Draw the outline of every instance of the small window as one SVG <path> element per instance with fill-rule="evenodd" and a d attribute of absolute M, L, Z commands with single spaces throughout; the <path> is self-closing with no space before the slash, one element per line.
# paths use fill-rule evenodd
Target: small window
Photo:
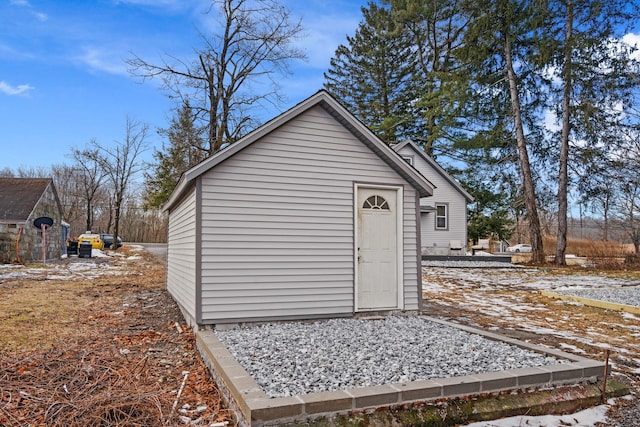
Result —
<path fill-rule="evenodd" d="M 389 206 L 386 200 L 382 197 L 377 195 L 373 195 L 366 199 L 361 208 L 366 209 L 389 210 Z"/>
<path fill-rule="evenodd" d="M 444 230 L 448 229 L 448 205 L 444 204 L 436 204 L 436 221 L 435 228 L 439 230 Z"/>
<path fill-rule="evenodd" d="M 413 166 L 413 157 L 411 156 L 402 156 L 402 159 L 406 161 L 409 164 Z"/>

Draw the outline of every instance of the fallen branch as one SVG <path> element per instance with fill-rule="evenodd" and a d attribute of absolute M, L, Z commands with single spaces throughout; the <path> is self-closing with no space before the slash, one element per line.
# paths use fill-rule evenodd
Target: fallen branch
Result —
<path fill-rule="evenodd" d="M 178 392 L 176 396 L 176 398 L 173 404 L 171 412 L 169 416 L 169 420 L 170 419 L 172 418 L 174 414 L 180 397 L 184 389 L 187 379 L 189 375 L 189 371 L 183 371 L 184 378 L 183 379 L 182 383 Z"/>
<path fill-rule="evenodd" d="M 183 329 L 182 328 L 178 322 L 175 322 L 175 326 L 179 334 L 182 334 L 183 333 Z"/>

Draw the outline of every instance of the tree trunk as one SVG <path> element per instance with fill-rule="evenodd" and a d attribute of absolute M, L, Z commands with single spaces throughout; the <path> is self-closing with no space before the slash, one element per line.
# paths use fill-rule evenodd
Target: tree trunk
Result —
<path fill-rule="evenodd" d="M 119 231 L 120 215 L 122 199 L 120 197 L 120 200 L 116 200 L 115 203 L 114 216 L 115 216 L 114 220 L 114 224 L 113 241 L 111 249 L 114 250 L 118 250 L 118 243 L 117 245 L 119 235 Z"/>
<path fill-rule="evenodd" d="M 634 247 L 635 253 L 636 255 L 640 254 L 640 229 L 638 228 L 632 228 L 631 235 L 631 239 Z"/>
<path fill-rule="evenodd" d="M 517 145 L 519 156 L 520 166 L 523 182 L 523 189 L 525 206 L 529 223 L 529 231 L 532 249 L 532 261 L 536 263 L 542 263 L 544 260 L 544 255 L 542 243 L 542 236 L 536 201 L 535 191 L 527 149 L 527 143 L 525 137 L 521 114 L 516 74 L 513 66 L 511 52 L 511 46 L 509 35 L 504 33 L 504 50 L 506 65 L 506 69 L 510 92 L 512 114 L 514 121 Z"/>
<path fill-rule="evenodd" d="M 92 217 L 92 206 L 91 202 L 87 201 L 86 212 L 86 227 L 85 231 L 90 231 L 93 218 Z"/>
<path fill-rule="evenodd" d="M 568 170 L 569 146 L 570 124 L 570 102 L 572 86 L 572 47 L 573 13 L 573 2 L 570 0 L 567 3 L 567 14 L 565 42 L 563 81 L 564 85 L 562 105 L 562 127 L 559 166 L 558 193 L 558 226 L 555 261 L 555 265 L 566 265 L 565 255 L 567 240 L 567 216 Z"/>

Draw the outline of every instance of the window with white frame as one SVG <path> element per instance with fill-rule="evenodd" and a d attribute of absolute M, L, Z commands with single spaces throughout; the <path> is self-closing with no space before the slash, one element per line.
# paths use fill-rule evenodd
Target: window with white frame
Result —
<path fill-rule="evenodd" d="M 436 213 L 435 226 L 436 230 L 448 230 L 448 204 L 436 204 Z"/>

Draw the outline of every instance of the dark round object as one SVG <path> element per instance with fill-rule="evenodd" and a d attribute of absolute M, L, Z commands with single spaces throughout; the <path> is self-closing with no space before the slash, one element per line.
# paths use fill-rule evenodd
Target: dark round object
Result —
<path fill-rule="evenodd" d="M 49 217 L 44 216 L 42 217 L 36 218 L 33 223 L 36 228 L 41 229 L 44 224 L 46 230 L 54 225 L 54 221 L 53 219 Z"/>

